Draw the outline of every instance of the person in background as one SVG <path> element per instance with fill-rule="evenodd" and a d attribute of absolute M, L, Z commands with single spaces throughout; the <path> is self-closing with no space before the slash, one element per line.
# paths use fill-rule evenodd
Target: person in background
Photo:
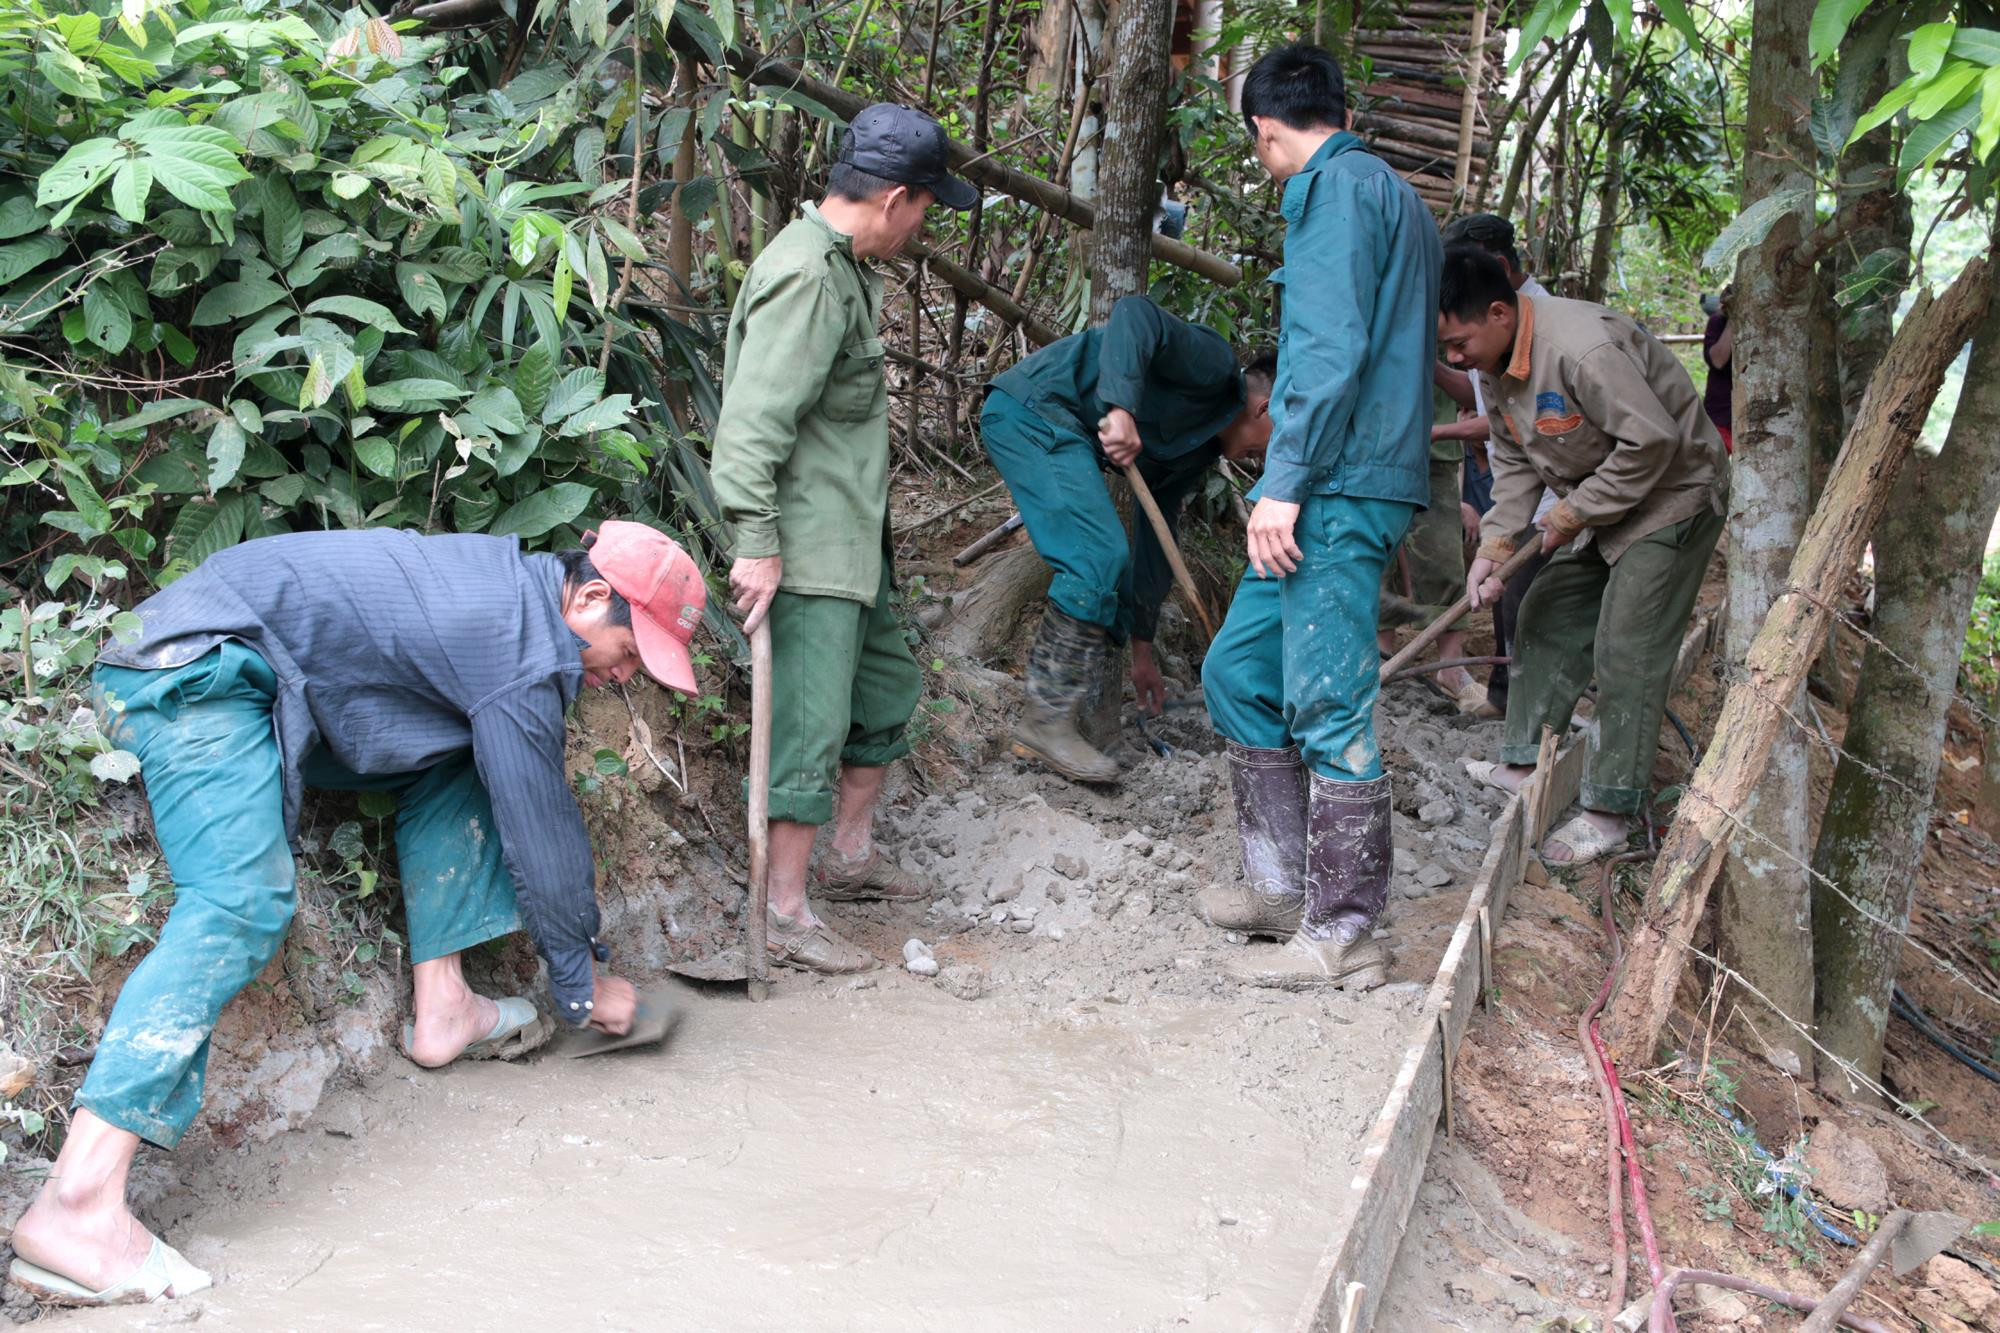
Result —
<path fill-rule="evenodd" d="M 1703 337 L 1703 356 L 1707 371 L 1703 401 L 1704 409 L 1721 436 L 1726 450 L 1733 454 L 1733 421 L 1732 404 L 1733 382 L 1733 325 L 1728 311 L 1734 288 L 1732 283 L 1711 304 L 1705 297 L 1704 307 L 1708 315 Z"/>
<path fill-rule="evenodd" d="M 1446 247 L 1470 245 L 1489 253 L 1501 263 L 1511 286 L 1519 294 L 1536 300 L 1552 295 L 1523 268 L 1513 224 L 1496 214 L 1478 213 L 1457 218 L 1446 226 L 1441 237 Z M 1440 362 L 1436 370 L 1437 384 L 1474 415 L 1451 428 L 1455 438 L 1479 442 L 1486 503 L 1477 507 L 1482 516 L 1491 505 L 1492 483 L 1490 453 L 1492 431 L 1479 379 Z M 1521 602 L 1546 559 L 1533 558 L 1507 582 L 1502 598 L 1493 607 L 1495 654 L 1510 655 Z M 1490 669 L 1483 707 L 1474 710 L 1479 717 L 1498 717 L 1506 712 L 1511 668 L 1503 662 Z M 1537 521 L 1557 502 L 1553 491 L 1544 490 L 1536 512 Z M 1478 542 L 1476 520 L 1469 529 L 1470 541 Z"/>

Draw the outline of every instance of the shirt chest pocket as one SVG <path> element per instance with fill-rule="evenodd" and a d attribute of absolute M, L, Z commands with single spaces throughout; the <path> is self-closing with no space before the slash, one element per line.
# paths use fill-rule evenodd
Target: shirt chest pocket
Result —
<path fill-rule="evenodd" d="M 829 419 L 852 422 L 866 421 L 886 411 L 887 402 L 886 381 L 883 373 L 884 347 L 880 338 L 870 338 L 844 347 L 836 356 L 820 400 L 820 409 Z"/>

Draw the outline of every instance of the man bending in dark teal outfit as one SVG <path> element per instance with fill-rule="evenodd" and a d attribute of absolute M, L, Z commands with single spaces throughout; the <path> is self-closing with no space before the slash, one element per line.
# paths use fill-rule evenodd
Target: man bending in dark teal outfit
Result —
<path fill-rule="evenodd" d="M 1099 471 L 1108 463 L 1121 468 L 1134 461 L 1172 530 L 1184 500 L 1219 458 L 1237 461 L 1261 455 L 1270 430 L 1268 407 L 1276 360 L 1267 356 L 1242 372 L 1228 343 L 1214 331 L 1179 320 L 1144 296 L 1120 299 L 1106 324 L 1046 346 L 992 382 L 981 416 L 986 450 L 1007 482 L 1036 549 L 1054 570 L 1046 611 L 1029 656 L 1024 713 L 1014 743 L 1073 781 L 1112 782 L 1118 778 L 1118 763 L 1089 744 L 1076 730 L 1077 709 L 1094 690 L 1114 643 L 1131 638 L 1133 681 L 1141 709 L 1158 713 L 1165 691 L 1151 650 L 1161 604 L 1171 583 L 1170 567 L 1149 523 L 1135 522 L 1130 544 Z"/>
<path fill-rule="evenodd" d="M 1204 892 L 1200 908 L 1212 925 L 1289 940 L 1282 949 L 1260 949 L 1227 969 L 1242 981 L 1284 987 L 1379 985 L 1386 977 L 1386 951 L 1372 931 L 1386 903 L 1391 853 L 1390 788 L 1371 726 L 1378 667 L 1375 632 L 1378 583 L 1413 514 L 1427 505 L 1435 321 L 1425 315 L 1437 299 L 1442 255 L 1435 224 L 1413 189 L 1348 131 L 1343 78 L 1332 56 L 1316 46 L 1290 46 L 1261 57 L 1246 76 L 1241 102 L 1259 160 L 1283 186 L 1284 266 L 1271 277 L 1284 294 L 1271 440 L 1247 533 L 1249 568 L 1204 664 L 1205 699 L 1216 728 L 1227 739 L 1246 881 Z"/>

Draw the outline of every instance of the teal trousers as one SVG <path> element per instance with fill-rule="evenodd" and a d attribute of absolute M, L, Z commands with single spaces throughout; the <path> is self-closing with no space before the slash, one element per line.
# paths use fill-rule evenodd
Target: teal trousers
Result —
<path fill-rule="evenodd" d="M 176 899 L 155 946 L 123 984 L 75 1104 L 161 1147 L 174 1147 L 199 1111 L 212 1030 L 224 1006 L 262 971 L 281 948 L 296 905 L 295 872 L 282 815 L 282 760 L 271 717 L 276 680 L 267 662 L 248 648 L 230 641 L 184 667 L 150 671 L 100 665 L 94 676 L 96 708 L 114 745 L 139 757 L 157 839 L 175 882 Z M 468 751 L 418 774 L 354 775 L 321 749 L 308 757 L 303 776 L 310 787 L 391 791 L 397 798 L 395 835 L 412 961 L 429 961 L 520 929 L 514 890 L 486 794 Z"/>
<path fill-rule="evenodd" d="M 1202 667 L 1205 700 L 1215 729 L 1229 740 L 1252 748 L 1281 749 L 1296 745 L 1310 770 L 1334 781 L 1371 781 L 1383 772 L 1372 724 L 1380 660 L 1375 639 L 1379 587 L 1386 568 L 1416 509 L 1403 502 L 1314 495 L 1303 501 L 1293 535 L 1303 555 L 1294 574 L 1272 578 L 1246 571 Z"/>

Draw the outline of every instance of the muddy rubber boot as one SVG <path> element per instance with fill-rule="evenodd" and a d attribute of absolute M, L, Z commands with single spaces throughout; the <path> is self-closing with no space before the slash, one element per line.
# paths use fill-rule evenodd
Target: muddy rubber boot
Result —
<path fill-rule="evenodd" d="M 1389 953 L 1372 929 L 1386 907 L 1391 863 L 1391 788 L 1387 775 L 1366 783 L 1339 782 L 1308 773 L 1306 870 L 1307 906 L 1298 931 L 1279 949 L 1256 950 L 1247 958 L 1224 965 L 1226 973 L 1245 983 L 1287 989 L 1334 988 L 1371 989 L 1385 982 Z"/>
<path fill-rule="evenodd" d="M 1023 713 L 1011 736 L 1015 753 L 1037 759 L 1061 775 L 1075 781 L 1097 784 L 1117 783 L 1120 771 L 1117 762 L 1090 745 L 1076 729 L 1076 713 L 1109 654 L 1108 632 L 1050 607 L 1046 610 L 1029 653 Z"/>
<path fill-rule="evenodd" d="M 1260 749 L 1231 742 L 1226 745 L 1245 876 L 1241 882 L 1202 888 L 1196 902 L 1201 919 L 1218 928 L 1281 940 L 1297 932 L 1306 906 L 1305 863 L 1307 812 L 1305 773 L 1297 748 Z"/>

